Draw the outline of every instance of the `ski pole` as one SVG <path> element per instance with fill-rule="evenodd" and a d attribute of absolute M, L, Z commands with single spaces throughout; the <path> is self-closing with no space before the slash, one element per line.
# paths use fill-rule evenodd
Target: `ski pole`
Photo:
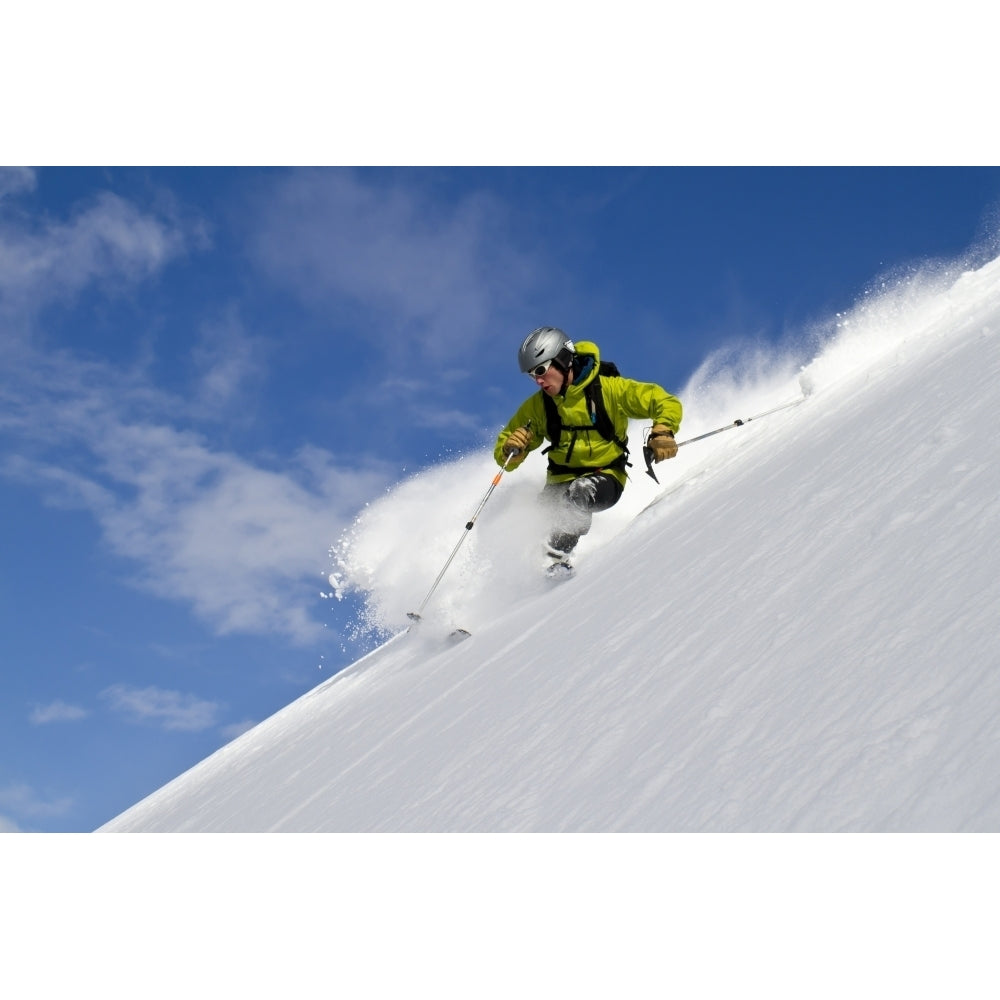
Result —
<path fill-rule="evenodd" d="M 420 621 L 423 611 L 464 541 L 493 492 L 499 483 L 511 460 L 520 453 L 520 449 L 509 453 L 502 467 L 493 479 L 490 486 L 472 516 L 466 524 L 464 531 L 421 604 L 415 612 L 408 612 L 407 617 L 416 622 Z M 524 427 L 530 430 L 531 420 Z"/>
<path fill-rule="evenodd" d="M 745 419 L 737 419 L 731 423 L 713 430 L 677 443 L 677 448 L 702 440 L 733 428 L 738 427 L 776 412 L 800 404 L 806 397 L 806 393 L 799 398 L 772 408 Z M 655 482 L 659 482 L 652 468 L 652 460 L 653 454 L 652 450 L 648 445 L 644 445 L 643 452 L 647 468 L 647 473 Z"/>

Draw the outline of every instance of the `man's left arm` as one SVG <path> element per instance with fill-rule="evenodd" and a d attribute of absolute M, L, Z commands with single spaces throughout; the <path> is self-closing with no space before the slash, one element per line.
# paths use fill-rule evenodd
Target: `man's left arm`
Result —
<path fill-rule="evenodd" d="M 679 428 L 683 413 L 681 401 L 656 383 L 643 383 L 632 380 L 624 380 L 627 384 L 623 386 L 623 408 L 629 417 L 636 419 L 651 419 L 652 425 L 645 446 L 651 459 L 657 463 L 677 456 L 678 448 L 674 435 Z"/>
<path fill-rule="evenodd" d="M 633 419 L 650 419 L 654 425 L 663 425 L 673 432 L 678 432 L 683 414 L 683 408 L 680 400 L 655 383 L 646 383 L 628 379 L 622 379 L 620 405 L 627 416 Z"/>

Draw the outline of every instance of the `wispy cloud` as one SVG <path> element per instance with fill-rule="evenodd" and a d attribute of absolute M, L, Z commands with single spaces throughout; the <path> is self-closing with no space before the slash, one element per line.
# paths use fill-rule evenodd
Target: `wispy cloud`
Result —
<path fill-rule="evenodd" d="M 65 815 L 74 805 L 71 797 L 62 797 L 51 799 L 44 798 L 28 785 L 24 783 L 11 783 L 0 788 L 0 808 L 17 816 L 34 819 Z"/>
<path fill-rule="evenodd" d="M 204 417 L 223 416 L 232 419 L 234 401 L 245 399 L 248 387 L 259 384 L 265 376 L 265 362 L 271 348 L 263 338 L 251 335 L 240 318 L 238 308 L 230 303 L 216 316 L 205 321 L 200 328 L 199 338 L 190 355 L 197 372 L 197 382 L 193 402 L 199 415 Z"/>
<path fill-rule="evenodd" d="M 46 705 L 38 705 L 34 707 L 29 717 L 30 722 L 35 725 L 42 725 L 55 722 L 76 721 L 86 717 L 90 714 L 86 709 L 57 700 Z"/>
<path fill-rule="evenodd" d="M 18 194 L 34 190 L 37 182 L 35 171 L 27 167 L 0 167 L 0 200 L 12 194 Z"/>
<path fill-rule="evenodd" d="M 144 362 L 130 367 L 49 344 L 45 350 L 9 341 L 0 368 L 0 429 L 8 445 L 0 455 L 0 474 L 38 488 L 50 505 L 88 509 L 100 524 L 108 547 L 135 565 L 134 582 L 161 597 L 186 602 L 216 631 L 282 635 L 300 644 L 315 641 L 324 635 L 317 590 L 329 548 L 365 501 L 383 489 L 396 470 L 378 459 L 339 462 L 333 453 L 309 445 L 270 461 L 241 456 L 194 429 L 200 419 L 213 427 L 263 374 L 267 345 L 246 331 L 235 307 L 222 309 L 205 321 L 191 357 L 197 376 L 191 393 L 183 396 L 157 386 Z M 9 302 L 82 289 L 87 282 L 137 280 L 181 252 L 185 235 L 110 194 L 75 212 L 69 222 L 0 223 L 0 293 Z"/>
<path fill-rule="evenodd" d="M 358 508 L 390 480 L 390 470 L 376 462 L 349 472 L 341 469 L 331 452 L 305 447 L 276 469 L 261 468 L 236 455 L 213 448 L 201 435 L 159 423 L 133 422 L 111 404 L 84 393 L 56 411 L 40 400 L 32 428 L 57 447 L 57 456 L 13 456 L 0 463 L 0 473 L 38 487 L 51 504 L 88 509 L 102 526 L 105 540 L 114 552 L 135 562 L 135 582 L 157 596 L 189 602 L 200 617 L 220 632 L 277 633 L 307 644 L 321 637 L 324 627 L 312 617 L 318 609 L 316 585 L 324 565 L 326 549 L 353 518 Z M 73 411 L 87 414 L 87 420 L 71 420 Z"/>
<path fill-rule="evenodd" d="M 447 205 L 420 184 L 420 172 L 410 175 L 409 185 L 363 177 L 352 170 L 300 170 L 282 177 L 260 202 L 258 226 L 251 243 L 254 260 L 267 275 L 294 291 L 304 301 L 339 310 L 363 308 L 391 336 L 371 338 L 364 323 L 353 324 L 358 336 L 366 337 L 369 348 L 388 360 L 409 358 L 411 351 L 432 361 L 470 354 L 515 302 L 522 302 L 536 287 L 543 266 L 531 249 L 516 249 L 507 207 L 487 194 L 472 194 Z"/>
<path fill-rule="evenodd" d="M 78 206 L 67 220 L 34 217 L 19 213 L 0 214 L 0 297 L 6 308 L 32 313 L 49 301 L 70 298 L 92 283 L 131 283 L 153 275 L 187 248 L 193 239 L 204 234 L 200 227 L 189 228 L 170 218 L 145 211 L 107 190 Z M 6 194 L 21 193 L 34 185 L 20 174 L 20 181 L 7 175 Z"/>
<path fill-rule="evenodd" d="M 276 632 L 305 641 L 318 638 L 320 626 L 312 620 L 301 588 L 306 577 L 315 581 L 322 567 L 321 552 L 382 477 L 338 476 L 331 455 L 312 456 L 324 466 L 317 480 L 316 470 L 294 469 L 275 471 L 258 468 L 233 455 L 214 452 L 199 439 L 163 427 L 119 427 L 119 437 L 103 455 L 107 467 L 116 480 L 136 491 L 135 498 L 96 511 L 114 550 L 142 564 L 141 581 L 146 588 L 166 597 L 182 596 L 193 603 L 196 611 L 223 632 Z"/>
<path fill-rule="evenodd" d="M 121 712 L 133 721 L 145 723 L 159 723 L 164 730 L 178 731 L 202 731 L 214 725 L 219 707 L 216 703 L 200 699 L 193 695 L 153 687 L 137 688 L 119 684 L 106 689 L 100 694 L 113 710 Z"/>

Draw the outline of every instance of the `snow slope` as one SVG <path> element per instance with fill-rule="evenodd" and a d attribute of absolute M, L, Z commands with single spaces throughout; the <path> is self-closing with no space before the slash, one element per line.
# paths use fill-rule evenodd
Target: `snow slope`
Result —
<path fill-rule="evenodd" d="M 327 681 L 102 827 L 106 831 L 990 831 L 1000 830 L 1000 654 L 996 638 L 1000 590 L 1000 471 L 994 434 L 1000 402 L 1000 262 L 999 258 L 974 271 L 940 268 L 888 282 L 835 322 L 802 377 L 810 393 L 799 405 L 684 448 L 654 487 L 637 466 L 620 507 L 599 517 L 582 545 L 577 578 L 552 588 L 537 578 L 539 525 L 531 503 L 541 481 L 541 462 L 505 476 L 416 631 L 397 638 Z M 368 590 L 367 627 L 402 628 L 451 550 L 496 469 L 486 449 L 408 481 L 367 510 L 339 551 L 338 590 Z M 680 395 L 688 408 L 681 439 L 799 397 L 799 358 L 713 358 Z M 454 622 L 471 628 L 472 639 L 451 647 L 442 639 Z"/>

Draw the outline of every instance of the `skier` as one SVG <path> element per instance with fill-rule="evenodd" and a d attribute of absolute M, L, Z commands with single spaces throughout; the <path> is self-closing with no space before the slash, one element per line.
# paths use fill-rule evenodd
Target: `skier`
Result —
<path fill-rule="evenodd" d="M 609 509 L 620 500 L 626 481 L 628 459 L 627 436 L 629 418 L 653 420 L 647 443 L 655 462 L 675 457 L 678 448 L 674 437 L 682 417 L 682 403 L 656 384 L 622 378 L 613 364 L 601 361 L 598 345 L 583 341 L 575 344 L 561 329 L 544 325 L 529 333 L 517 353 L 520 367 L 541 389 L 525 400 L 498 436 L 494 454 L 498 464 L 512 470 L 521 464 L 529 453 L 548 439 L 548 471 L 541 498 L 549 513 L 551 529 L 546 548 L 549 575 L 555 577 L 572 573 L 571 555 L 580 537 L 589 531 L 593 513 Z"/>

